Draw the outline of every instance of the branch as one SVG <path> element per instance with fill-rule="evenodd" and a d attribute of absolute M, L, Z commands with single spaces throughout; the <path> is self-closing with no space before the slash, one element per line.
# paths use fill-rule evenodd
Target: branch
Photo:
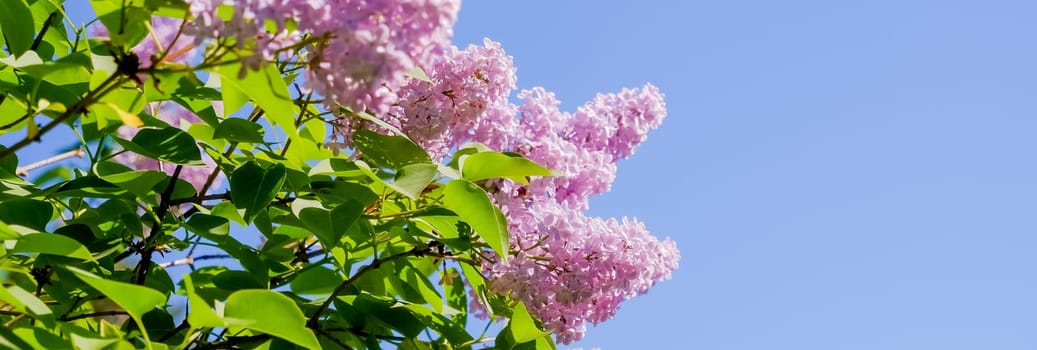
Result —
<path fill-rule="evenodd" d="M 114 88 L 119 86 L 128 78 L 122 75 L 112 75 L 94 90 L 89 93 L 85 97 L 74 104 L 63 113 L 53 120 L 40 128 L 35 134 L 27 134 L 25 138 L 9 147 L 0 151 L 0 159 L 5 158 L 35 141 L 39 141 L 42 136 L 60 124 L 75 116 L 86 112 L 88 106 L 95 102 L 94 100 L 103 96 L 109 92 Z"/>
<path fill-rule="evenodd" d="M 248 344 L 247 343 L 263 341 L 270 338 L 270 335 L 266 334 L 261 334 L 257 335 L 240 337 L 229 337 L 227 341 L 204 344 L 194 348 L 197 350 L 222 349 L 235 349 L 242 348 L 238 345 Z"/>
<path fill-rule="evenodd" d="M 37 35 L 31 45 L 30 50 L 35 51 L 39 46 L 42 42 L 44 36 L 47 32 L 50 26 L 50 22 L 57 17 L 56 16 L 57 12 L 51 12 L 47 18 L 45 19 L 44 24 L 41 30 Z"/>
<path fill-rule="evenodd" d="M 156 221 L 152 226 L 149 236 L 145 239 L 144 244 L 142 248 L 141 259 L 137 266 L 135 284 L 143 285 L 147 277 L 147 273 L 150 268 L 154 251 L 153 245 L 162 233 L 161 228 L 163 220 L 171 204 L 171 198 L 177 181 L 183 168 L 183 165 L 177 165 L 164 192 L 162 193 L 161 198 L 156 216 Z"/>
<path fill-rule="evenodd" d="M 125 316 L 129 315 L 126 311 L 118 310 L 113 310 L 111 311 L 105 311 L 97 312 L 82 314 L 71 316 L 61 318 L 62 321 L 71 321 L 86 318 L 90 318 L 108 316 Z"/>
<path fill-rule="evenodd" d="M 193 197 L 174 200 L 172 201 L 171 205 L 176 205 L 186 203 L 198 203 L 203 201 L 221 199 L 230 199 L 230 192 L 225 192 L 223 193 L 214 194 L 206 195 L 200 195 Z"/>

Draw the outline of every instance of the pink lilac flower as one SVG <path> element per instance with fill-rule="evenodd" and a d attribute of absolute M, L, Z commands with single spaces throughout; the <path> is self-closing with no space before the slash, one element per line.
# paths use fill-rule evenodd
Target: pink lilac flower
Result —
<path fill-rule="evenodd" d="M 644 293 L 658 281 L 669 279 L 679 260 L 679 253 L 674 242 L 668 239 L 661 242 L 649 234 L 641 222 L 627 219 L 618 220 L 587 217 L 580 212 L 551 201 L 529 201 L 497 193 L 497 199 L 509 220 L 509 230 L 512 236 L 512 248 L 520 251 L 506 262 L 499 260 L 484 263 L 483 270 L 493 291 L 522 301 L 531 312 L 544 322 L 546 328 L 554 330 L 558 342 L 569 343 L 580 339 L 586 330 L 586 323 L 596 324 L 612 318 L 622 301 Z"/>
<path fill-rule="evenodd" d="M 194 18 L 189 31 L 202 41 L 206 38 L 231 39 L 245 54 L 243 58 L 250 68 L 257 68 L 261 62 L 273 60 L 280 53 L 302 44 L 309 58 L 305 83 L 307 88 L 324 97 L 330 110 L 337 111 L 339 105 L 359 111 L 370 111 L 377 115 L 384 114 L 395 101 L 395 91 L 406 82 L 405 75 L 413 66 L 426 64 L 448 46 L 459 5 L 457 0 L 191 0 L 190 10 Z M 234 12 L 230 20 L 224 21 L 216 14 L 222 5 L 233 5 Z M 268 31 L 267 22 L 276 24 L 276 31 Z M 304 32 L 314 41 L 304 43 Z M 250 46 L 253 54 L 246 54 Z"/>
<path fill-rule="evenodd" d="M 623 159 L 633 154 L 636 146 L 645 140 L 648 131 L 658 127 L 666 113 L 662 94 L 652 84 L 647 84 L 642 90 L 624 89 L 617 94 L 599 94 L 594 100 L 579 108 L 571 120 L 569 133 L 566 138 L 585 148 L 609 153 L 614 159 Z"/>
<path fill-rule="evenodd" d="M 199 117 L 177 104 L 168 102 L 160 104 L 154 103 L 149 106 L 156 117 L 174 127 L 185 129 L 193 123 L 201 121 Z M 114 160 L 136 170 L 155 170 L 172 174 L 176 165 L 166 163 L 130 152 L 123 152 L 115 157 Z M 215 164 L 210 158 L 202 156 L 207 166 L 183 166 L 179 178 L 191 183 L 197 191 L 201 191 L 210 174 L 217 168 Z M 127 126 L 123 126 L 118 129 L 119 138 L 130 140 L 138 133 L 139 128 Z M 219 178 L 211 185 L 219 187 Z"/>
<path fill-rule="evenodd" d="M 505 142 L 498 143 L 499 149 L 515 151 L 558 172 L 560 176 L 531 179 L 529 185 L 522 185 L 506 180 L 493 181 L 490 186 L 491 195 L 508 219 L 512 249 L 519 252 L 506 262 L 501 259 L 484 262 L 483 271 L 492 290 L 519 300 L 550 329 L 554 331 L 558 342 L 569 343 L 580 339 L 586 330 L 586 323 L 597 324 L 613 317 L 622 301 L 644 293 L 657 281 L 668 279 L 679 262 L 679 253 L 674 242 L 668 239 L 661 241 L 650 235 L 642 223 L 636 220 L 591 218 L 585 215 L 590 195 L 607 192 L 615 176 L 616 162 L 630 155 L 650 130 L 658 126 L 665 114 L 662 95 L 650 84 L 639 90 L 624 89 L 621 93 L 600 95 L 573 114 L 560 111 L 555 96 L 541 88 L 519 92 L 522 104 L 516 108 L 519 118 L 516 135 Z M 492 135 L 476 132 L 472 139 L 486 143 L 495 142 Z M 472 306 L 478 316 L 481 307 L 476 301 Z"/>
<path fill-rule="evenodd" d="M 507 98 L 515 87 L 516 79 L 513 61 L 501 48 L 499 43 L 484 38 L 483 46 L 472 45 L 463 50 L 454 47 L 435 61 L 427 71 L 430 81 L 411 79 L 398 91 L 398 102 L 391 111 L 402 131 L 422 146 L 437 160 L 446 156 L 451 148 L 458 147 L 471 138 L 477 124 L 487 113 L 508 118 L 514 123 L 512 115 L 503 116 L 509 105 Z"/>

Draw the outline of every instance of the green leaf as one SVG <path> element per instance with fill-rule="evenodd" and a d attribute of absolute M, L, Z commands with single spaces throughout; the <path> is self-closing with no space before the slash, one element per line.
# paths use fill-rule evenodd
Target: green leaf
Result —
<path fill-rule="evenodd" d="M 365 172 L 359 168 L 357 164 L 348 160 L 339 158 L 324 159 L 313 166 L 307 174 L 311 176 L 316 175 L 333 175 L 343 177 L 356 177 L 365 176 Z"/>
<path fill-rule="evenodd" d="M 8 327 L 0 327 L 0 348 L 9 349 L 22 349 L 26 350 L 40 348 L 44 348 L 41 346 L 32 346 L 35 344 L 30 344 L 17 335 Z M 30 329 L 24 328 L 19 328 L 23 332 L 28 332 L 37 331 L 42 332 L 44 331 L 37 328 Z"/>
<path fill-rule="evenodd" d="M 402 167 L 396 172 L 393 182 L 386 184 L 392 189 L 413 199 L 418 199 L 423 191 L 432 181 L 436 176 L 438 167 L 436 164 L 426 163 L 417 163 L 415 164 L 409 164 Z"/>
<path fill-rule="evenodd" d="M 32 51 L 27 51 L 24 55 L 18 56 L 11 56 L 0 58 L 0 63 L 13 67 L 18 68 L 27 67 L 35 65 L 42 65 L 43 61 L 36 52 Z"/>
<path fill-rule="evenodd" d="M 53 216 L 53 208 L 50 203 L 43 201 L 31 199 L 14 199 L 0 202 L 0 220 L 8 225 L 18 225 L 38 231 L 46 231 L 46 226 Z"/>
<path fill-rule="evenodd" d="M 221 90 L 223 103 L 223 115 L 229 117 L 242 108 L 249 100 L 248 96 L 243 92 L 232 82 L 228 82 L 228 84 L 223 84 L 223 80 L 227 80 L 227 78 L 216 75 L 211 75 L 209 79 L 209 85 L 211 86 L 214 81 L 219 83 L 214 86 Z M 220 80 L 213 80 L 216 78 L 220 78 Z"/>
<path fill-rule="evenodd" d="M 344 281 L 339 274 L 332 270 L 321 266 L 317 266 L 303 271 L 292 280 L 290 287 L 293 293 L 311 295 L 330 295 L 336 287 Z"/>
<path fill-rule="evenodd" d="M 390 298 L 378 297 L 368 294 L 361 294 L 354 299 L 353 305 L 361 315 L 365 315 L 371 320 L 382 323 L 407 337 L 414 337 L 421 333 L 427 326 L 402 302 L 397 301 Z M 342 298 L 348 300 L 348 297 Z"/>
<path fill-rule="evenodd" d="M 157 185 L 170 177 L 165 173 L 152 170 L 143 170 L 137 171 L 118 163 L 108 161 L 98 162 L 94 167 L 94 170 L 100 178 L 132 193 L 139 197 L 143 197 L 154 189 L 153 188 Z"/>
<path fill-rule="evenodd" d="M 281 164 L 276 164 L 266 168 L 262 167 L 255 162 L 249 161 L 236 168 L 230 177 L 230 189 L 232 201 L 237 208 L 245 209 L 244 220 L 249 223 L 257 212 L 267 207 L 275 197 L 283 185 L 287 176 L 285 166 Z"/>
<path fill-rule="evenodd" d="M 90 0 L 91 4 L 98 17 L 108 30 L 110 38 L 115 45 L 124 46 L 128 48 L 135 46 L 138 43 L 148 34 L 148 22 L 151 17 L 150 13 L 143 8 L 135 6 L 127 6 L 123 7 L 125 1 L 119 0 Z"/>
<path fill-rule="evenodd" d="M 157 307 L 164 307 L 167 297 L 162 293 L 147 287 L 123 282 L 112 281 L 99 277 L 88 272 L 71 266 L 65 266 L 67 270 L 71 271 L 85 283 L 100 292 L 128 313 L 140 329 L 145 329 L 143 322 L 143 315 Z M 146 341 L 150 342 L 146 329 L 143 333 Z"/>
<path fill-rule="evenodd" d="M 238 76 L 243 68 L 238 64 L 217 66 L 216 71 L 222 78 L 221 84 L 232 86 L 246 95 L 265 112 L 266 116 L 276 125 L 280 126 L 290 138 L 298 137 L 298 133 L 294 118 L 295 108 L 286 84 L 282 78 L 280 73 L 273 65 L 265 65 L 258 71 L 249 71 L 242 77 Z"/>
<path fill-rule="evenodd" d="M 522 302 L 519 302 L 514 309 L 508 325 L 512 336 L 516 344 L 524 343 L 535 340 L 542 337 L 548 333 L 540 330 Z"/>
<path fill-rule="evenodd" d="M 103 294 L 128 313 L 130 316 L 138 319 L 151 310 L 157 307 L 164 307 L 167 298 L 162 293 L 146 287 L 129 283 L 114 281 L 99 277 L 86 271 L 70 266 L 66 266 L 67 269 L 77 275 L 82 281 Z"/>
<path fill-rule="evenodd" d="M 437 240 L 456 250 L 463 251 L 471 250 L 471 227 L 460 219 L 455 213 L 439 208 L 435 208 L 427 211 L 412 219 L 420 229 L 433 232 L 438 236 Z"/>
<path fill-rule="evenodd" d="M 461 277 L 461 272 L 455 268 L 448 268 L 443 275 L 443 290 L 445 297 L 448 306 L 459 311 L 459 314 L 454 316 L 454 321 L 458 323 L 462 328 L 465 326 L 467 319 L 468 297 L 464 283 Z"/>
<path fill-rule="evenodd" d="M 214 240 L 215 237 L 220 236 L 227 236 L 230 232 L 230 227 L 229 220 L 226 218 L 218 216 L 202 214 L 196 214 L 191 216 L 185 225 L 187 229 L 200 235 L 207 239 Z"/>
<path fill-rule="evenodd" d="M 67 340 L 45 330 L 40 328 L 18 328 L 13 330 L 13 334 L 32 344 L 32 349 L 69 349 L 73 348 L 72 344 Z M 0 333 L 0 339 L 10 335 L 11 333 Z M 0 327 L 1 328 L 10 332 L 6 327 Z M 2 340 L 0 340 L 0 345 L 3 345 Z"/>
<path fill-rule="evenodd" d="M 14 247 L 9 251 L 13 252 L 36 253 L 63 256 L 84 260 L 93 260 L 91 253 L 87 248 L 74 239 L 59 234 L 43 233 L 38 233 L 21 236 L 18 240 Z"/>
<path fill-rule="evenodd" d="M 438 312 L 443 312 L 443 299 L 429 279 L 427 271 L 421 271 L 412 265 L 419 263 L 410 264 L 406 262 L 396 263 L 399 268 L 399 277 L 406 292 L 403 294 L 407 300 L 421 304 L 429 304 Z M 435 265 L 431 267 L 435 270 Z"/>
<path fill-rule="evenodd" d="M 32 13 L 28 5 L 25 0 L 5 0 L 0 2 L 0 29 L 2 29 L 4 38 L 11 53 L 15 56 L 20 56 L 24 53 L 29 50 L 34 39 L 34 23 Z"/>
<path fill-rule="evenodd" d="M 444 187 L 444 196 L 443 203 L 446 208 L 456 213 L 461 219 L 469 224 L 475 232 L 479 234 L 494 251 L 506 261 L 508 254 L 509 240 L 507 223 L 503 215 L 497 207 L 493 205 L 485 191 L 468 180 L 454 180 L 447 183 Z"/>
<path fill-rule="evenodd" d="M 216 313 L 196 292 L 190 275 L 184 275 L 183 279 L 184 287 L 188 300 L 189 312 L 187 316 L 188 323 L 193 327 L 222 327 L 225 325 L 223 320 Z"/>
<path fill-rule="evenodd" d="M 292 204 L 293 211 L 304 224 L 309 229 L 317 236 L 323 247 L 334 247 L 338 245 L 341 237 L 362 214 L 363 207 L 359 202 L 349 201 L 343 203 L 330 210 L 324 209 L 319 202 L 301 199 L 297 199 Z"/>
<path fill-rule="evenodd" d="M 327 206 L 330 204 L 340 204 L 349 201 L 355 201 L 366 207 L 372 204 L 378 200 L 379 196 L 367 186 L 356 183 L 339 180 L 337 181 L 317 181 L 311 182 L 312 189 L 321 201 Z"/>
<path fill-rule="evenodd" d="M 508 178 L 520 183 L 527 184 L 526 176 L 551 176 L 555 175 L 552 171 L 530 160 L 520 156 L 511 156 L 503 153 L 495 152 L 481 152 L 463 158 L 461 161 L 462 167 L 461 173 L 464 178 L 471 181 L 476 181 L 493 178 Z"/>
<path fill-rule="evenodd" d="M 431 163 L 431 159 L 423 148 L 404 136 L 389 136 L 366 130 L 359 130 L 354 135 L 354 145 L 362 154 L 363 158 L 376 167 L 383 167 L 398 170 L 409 164 L 422 163 Z"/>
<path fill-rule="evenodd" d="M 263 143 L 263 131 L 261 126 L 245 119 L 235 118 L 228 118 L 220 123 L 216 128 L 213 137 L 220 138 L 235 142 L 256 143 Z"/>
<path fill-rule="evenodd" d="M 51 309 L 41 300 L 31 293 L 16 285 L 6 287 L 0 286 L 0 299 L 13 307 L 14 311 L 24 312 L 45 323 L 49 326 L 53 326 L 55 319 Z"/>
<path fill-rule="evenodd" d="M 236 223 L 241 226 L 248 226 L 244 219 L 241 215 L 241 211 L 237 209 L 233 203 L 226 201 L 224 201 L 219 203 L 211 209 L 211 214 L 217 216 L 225 218 Z"/>
<path fill-rule="evenodd" d="M 224 318 L 229 326 L 234 326 L 247 328 L 281 338 L 303 347 L 312 349 L 321 348 L 315 335 L 305 326 L 306 318 L 297 305 L 289 298 L 277 292 L 266 290 L 251 289 L 253 290 L 240 290 L 230 295 L 226 301 L 224 308 Z"/>
<path fill-rule="evenodd" d="M 194 138 L 184 131 L 174 127 L 166 127 L 161 129 L 149 128 L 141 129 L 131 141 L 124 140 L 116 138 L 116 141 L 126 149 L 147 157 L 175 164 L 200 166 L 204 165 L 201 158 L 201 154 L 195 142 Z"/>

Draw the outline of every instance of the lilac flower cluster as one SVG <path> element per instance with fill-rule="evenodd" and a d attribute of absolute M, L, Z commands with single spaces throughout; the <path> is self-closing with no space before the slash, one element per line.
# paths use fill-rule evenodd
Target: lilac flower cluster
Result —
<path fill-rule="evenodd" d="M 437 57 L 427 70 L 429 81 L 411 79 L 398 92 L 398 102 L 392 109 L 390 114 L 402 131 L 425 148 L 434 159 L 439 160 L 445 157 L 451 148 L 455 148 L 472 138 L 472 129 L 485 113 L 509 108 L 508 96 L 515 87 L 516 79 L 512 58 L 506 54 L 498 43 L 485 38 L 483 46 L 472 45 L 463 50 L 453 47 L 441 56 Z"/>
<path fill-rule="evenodd" d="M 556 177 L 533 178 L 527 186 L 504 180 L 491 182 L 488 187 L 495 201 L 508 218 L 512 250 L 518 253 L 505 263 L 503 259 L 485 262 L 483 270 L 493 291 L 519 299 L 555 333 L 559 342 L 568 343 L 582 338 L 586 322 L 597 323 L 612 318 L 621 301 L 646 292 L 656 281 L 667 279 L 677 266 L 680 256 L 673 241 L 653 238 L 639 220 L 594 218 L 585 216 L 590 196 L 607 192 L 615 177 L 616 162 L 631 155 L 650 130 L 658 127 L 666 113 L 662 95 L 652 84 L 640 89 L 625 89 L 615 94 L 601 94 L 573 113 L 562 112 L 554 95 L 542 88 L 520 91 L 517 97 L 522 102 L 516 106 L 507 100 L 515 85 L 515 69 L 512 60 L 495 41 L 485 40 L 483 45 L 450 50 L 425 69 L 430 81 L 412 79 L 398 91 L 398 101 L 387 120 L 428 150 L 434 159 L 441 160 L 448 151 L 468 142 L 481 142 L 496 150 L 517 152 L 562 174 Z"/>
<path fill-rule="evenodd" d="M 305 48 L 309 59 L 305 86 L 325 98 L 328 109 L 337 110 L 338 105 L 384 114 L 395 101 L 395 91 L 406 82 L 405 74 L 415 66 L 426 64 L 448 46 L 459 5 L 457 0 L 190 0 L 190 10 L 194 18 L 188 30 L 201 43 L 206 37 L 232 41 L 242 52 L 252 51 L 252 55 L 243 55 L 246 65 L 255 68 L 260 62 L 273 60 L 281 52 L 294 48 L 298 52 Z M 218 12 L 224 5 L 234 5 L 234 12 L 229 20 L 220 19 Z"/>
<path fill-rule="evenodd" d="M 621 301 L 646 292 L 655 282 L 669 278 L 679 261 L 679 253 L 674 242 L 668 239 L 662 242 L 650 235 L 642 223 L 634 219 L 604 219 L 585 216 L 589 196 L 607 192 L 615 176 L 616 162 L 631 155 L 649 131 L 657 127 L 665 115 L 663 97 L 654 86 L 648 85 L 639 90 L 625 89 L 617 94 L 601 94 L 572 114 L 560 111 L 555 96 L 541 88 L 522 91 L 517 96 L 524 102 L 516 108 L 519 116 L 517 130 L 501 149 L 515 151 L 559 172 L 562 176 L 531 179 L 528 187 L 504 180 L 493 184 L 492 196 L 508 218 L 512 249 L 518 252 L 512 259 L 491 261 L 483 265 L 492 290 L 520 300 L 552 330 L 560 343 L 570 343 L 582 338 L 587 322 L 596 324 L 612 318 Z M 476 132 L 472 138 L 477 141 L 502 143 L 495 134 Z"/>
<path fill-rule="evenodd" d="M 668 239 L 661 242 L 650 234 L 641 222 L 625 218 L 620 220 L 589 217 L 580 212 L 551 201 L 531 200 L 515 193 L 510 196 L 499 193 L 496 197 L 508 216 L 512 247 L 517 253 L 506 262 L 498 261 L 485 262 L 483 269 L 492 291 L 523 301 L 529 310 L 544 322 L 546 328 L 554 330 L 557 341 L 566 344 L 581 339 L 586 329 L 586 322 L 596 324 L 612 318 L 622 301 L 644 293 L 658 281 L 668 279 L 672 271 L 677 268 L 679 253 L 674 242 Z M 473 301 L 473 309 L 482 307 Z"/>

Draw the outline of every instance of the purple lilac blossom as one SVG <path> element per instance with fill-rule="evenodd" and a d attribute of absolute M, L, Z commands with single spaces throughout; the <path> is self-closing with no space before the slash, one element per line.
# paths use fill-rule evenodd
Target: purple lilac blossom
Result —
<path fill-rule="evenodd" d="M 256 69 L 261 62 L 273 60 L 279 53 L 303 43 L 310 60 L 305 82 L 307 88 L 324 97 L 328 110 L 337 111 L 339 105 L 380 115 L 386 112 L 395 101 L 395 91 L 406 82 L 405 74 L 417 65 L 424 65 L 448 46 L 459 5 L 458 0 L 191 0 L 190 10 L 195 19 L 189 27 L 199 44 L 207 38 L 233 39 L 239 49 L 251 49 L 254 54 L 242 56 L 247 67 Z M 221 5 L 234 5 L 235 10 L 230 20 L 224 21 L 216 14 Z M 276 32 L 267 31 L 267 22 L 276 24 Z M 303 32 L 311 36 L 312 42 L 303 42 Z"/>
<path fill-rule="evenodd" d="M 661 241 L 650 235 L 643 224 L 635 219 L 603 219 L 585 216 L 589 196 L 607 192 L 615 176 L 616 162 L 631 155 L 650 130 L 658 126 L 665 115 L 663 96 L 654 86 L 648 85 L 639 90 L 625 89 L 617 94 L 601 94 L 572 114 L 560 111 L 555 96 L 541 88 L 523 91 L 518 96 L 522 104 L 516 107 L 519 119 L 516 136 L 499 149 L 514 151 L 557 171 L 561 176 L 531 179 L 529 186 L 505 180 L 494 181 L 491 186 L 491 195 L 508 219 L 512 249 L 519 252 L 508 261 L 492 260 L 484 263 L 483 270 L 492 291 L 520 300 L 555 334 L 558 341 L 565 344 L 581 339 L 586 330 L 586 323 L 596 324 L 612 318 L 622 301 L 644 293 L 658 281 L 668 279 L 679 262 L 679 253 L 674 242 L 668 239 Z M 473 134 L 473 141 L 493 144 L 495 135 L 478 133 Z M 480 311 L 481 305 L 474 298 L 472 309 Z"/>
<path fill-rule="evenodd" d="M 391 114 L 402 131 L 427 150 L 434 160 L 442 160 L 452 148 L 456 148 L 471 138 L 472 129 L 487 112 L 508 105 L 508 98 L 516 83 L 515 69 L 512 58 L 503 51 L 499 43 L 484 38 L 483 46 L 472 45 L 463 50 L 454 47 L 434 61 L 426 73 L 431 81 L 411 79 L 398 92 L 398 103 L 391 109 Z"/>

